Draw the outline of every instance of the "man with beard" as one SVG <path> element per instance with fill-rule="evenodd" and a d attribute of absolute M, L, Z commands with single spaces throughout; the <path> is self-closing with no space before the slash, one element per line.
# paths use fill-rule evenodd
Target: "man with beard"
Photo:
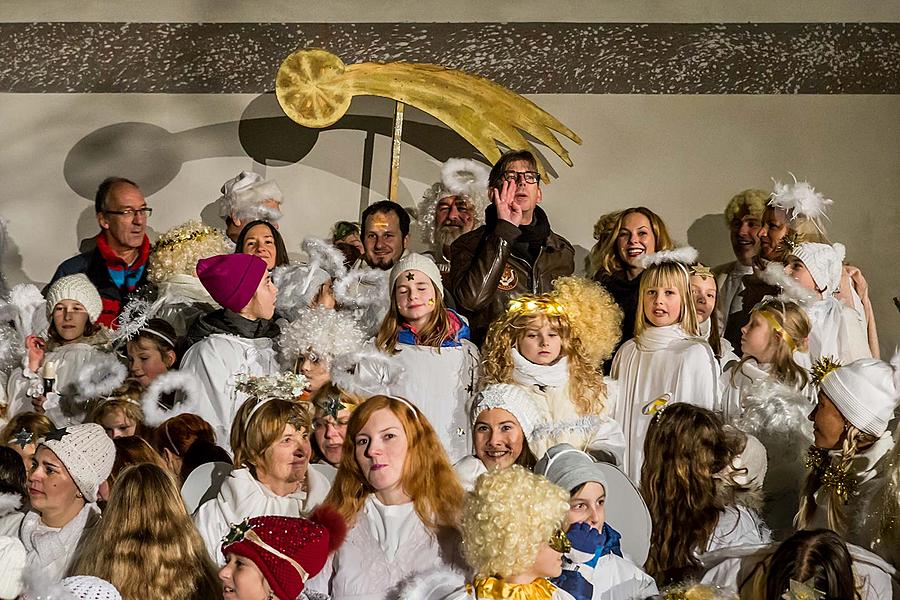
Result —
<path fill-rule="evenodd" d="M 471 159 L 451 158 L 442 165 L 441 180 L 427 189 L 418 207 L 418 222 L 422 232 L 422 240 L 431 248 L 426 254 L 430 255 L 439 268 L 445 286 L 449 286 L 450 254 L 450 246 L 458 238 L 481 224 L 483 212 L 488 204 L 487 190 L 489 170 L 485 165 Z"/>
<path fill-rule="evenodd" d="M 469 319 L 473 342 L 480 344 L 483 340 L 490 322 L 505 311 L 509 300 L 523 293 L 549 293 L 556 277 L 571 275 L 574 271 L 574 249 L 568 241 L 551 230 L 547 215 L 538 205 L 543 199 L 535 157 L 527 150 L 514 150 L 503 154 L 489 174 L 489 187 L 491 202 L 485 212 L 485 224 L 459 237 L 451 247 L 450 289 L 456 300 L 457 309 Z"/>
<path fill-rule="evenodd" d="M 736 260 L 713 268 L 718 291 L 714 317 L 718 320 L 719 328 L 740 356 L 740 328 L 744 326 L 749 318 L 750 307 L 743 307 L 744 278 L 753 274 L 753 262 L 760 250 L 760 241 L 758 235 L 761 225 L 762 214 L 770 197 L 768 192 L 757 189 L 747 189 L 734 196 L 725 209 L 725 219 L 730 231 L 730 241 Z"/>

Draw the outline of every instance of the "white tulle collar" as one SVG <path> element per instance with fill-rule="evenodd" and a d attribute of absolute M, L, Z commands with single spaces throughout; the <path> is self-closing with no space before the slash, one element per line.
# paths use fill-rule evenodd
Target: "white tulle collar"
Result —
<path fill-rule="evenodd" d="M 531 362 L 523 356 L 515 347 L 511 349 L 514 367 L 513 376 L 515 383 L 528 386 L 536 385 L 541 387 L 548 386 L 564 386 L 568 381 L 568 362 L 567 357 L 563 356 L 555 363 L 551 365 L 538 365 Z"/>

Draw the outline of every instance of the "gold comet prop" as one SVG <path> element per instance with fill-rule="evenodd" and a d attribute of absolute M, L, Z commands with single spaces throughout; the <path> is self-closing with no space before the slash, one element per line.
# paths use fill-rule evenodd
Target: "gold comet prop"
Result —
<path fill-rule="evenodd" d="M 581 138 L 557 119 L 527 99 L 485 78 L 435 65 L 400 62 L 346 64 L 337 56 L 321 49 L 302 49 L 288 56 L 280 66 L 276 79 L 276 95 L 283 110 L 293 121 L 311 128 L 323 128 L 335 123 L 346 113 L 354 96 L 367 95 L 386 97 L 398 101 L 394 124 L 390 198 L 394 197 L 399 164 L 399 149 L 404 103 L 414 106 L 440 120 L 463 137 L 493 164 L 502 156 L 498 143 L 508 148 L 536 150 L 523 133 L 529 135 L 551 149 L 569 166 L 573 164 L 566 149 L 558 142 L 555 131 L 580 144 Z M 547 180 L 546 167 L 536 152 L 541 179 Z"/>

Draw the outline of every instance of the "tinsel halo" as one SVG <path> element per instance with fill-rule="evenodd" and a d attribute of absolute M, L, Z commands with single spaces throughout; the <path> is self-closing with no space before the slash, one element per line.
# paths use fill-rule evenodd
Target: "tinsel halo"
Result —
<path fill-rule="evenodd" d="M 309 383 L 306 377 L 301 374 L 288 371 L 273 375 L 263 376 L 255 376 L 244 373 L 235 374 L 235 389 L 257 399 L 271 399 L 296 400 L 305 390 Z"/>
<path fill-rule="evenodd" d="M 564 308 L 575 334 L 579 338 L 586 353 L 593 364 L 599 365 L 611 356 L 621 336 L 623 313 L 607 290 L 597 283 L 582 277 L 571 276 L 555 279 L 554 290 L 551 294 Z"/>
<path fill-rule="evenodd" d="M 154 244 L 151 250 L 148 262 L 148 279 L 153 283 L 159 283 L 174 275 L 183 275 L 196 276 L 196 265 L 199 260 L 213 256 L 233 253 L 234 245 L 220 230 L 204 225 L 198 220 L 191 220 L 164 233 Z"/>

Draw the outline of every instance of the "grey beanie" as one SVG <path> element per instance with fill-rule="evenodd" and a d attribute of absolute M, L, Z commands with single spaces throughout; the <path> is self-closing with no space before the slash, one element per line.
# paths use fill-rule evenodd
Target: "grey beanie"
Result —
<path fill-rule="evenodd" d="M 550 448 L 535 466 L 534 473 L 543 475 L 553 483 L 570 492 L 588 482 L 596 482 L 602 485 L 606 492 L 607 482 L 603 468 L 586 453 L 566 443 L 562 443 Z"/>

